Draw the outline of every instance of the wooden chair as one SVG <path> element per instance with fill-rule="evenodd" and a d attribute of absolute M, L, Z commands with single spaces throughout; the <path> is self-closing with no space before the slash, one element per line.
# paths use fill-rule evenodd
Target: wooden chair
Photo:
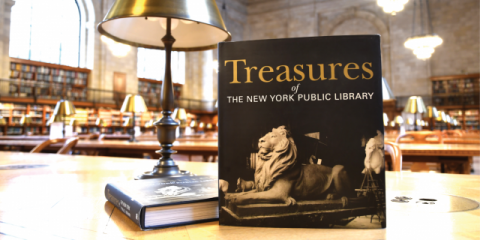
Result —
<path fill-rule="evenodd" d="M 49 139 L 45 141 L 38 145 L 29 152 L 34 153 L 39 153 L 45 148 L 52 144 L 60 143 L 64 143 L 62 147 L 58 152 L 57 150 L 57 154 L 69 154 L 72 148 L 77 144 L 78 140 L 78 138 L 61 138 L 57 139 Z"/>
<path fill-rule="evenodd" d="M 398 144 L 391 142 L 385 142 L 384 148 L 386 152 L 388 152 L 390 156 L 392 164 L 392 170 L 395 171 L 401 171 L 402 169 L 402 154 L 401 150 L 398 145 Z"/>
<path fill-rule="evenodd" d="M 396 140 L 396 143 L 404 143 L 423 144 L 427 143 L 434 144 L 439 144 L 443 142 L 442 134 L 441 132 L 431 131 L 410 131 L 412 132 L 407 132 L 398 136 Z M 409 138 L 410 140 L 405 141 L 401 141 L 402 138 Z M 431 137 L 436 137 L 436 139 L 432 139 Z"/>
<path fill-rule="evenodd" d="M 463 137 L 465 134 L 466 133 L 462 130 L 443 130 L 442 132 L 443 136 L 447 138 L 450 137 Z"/>

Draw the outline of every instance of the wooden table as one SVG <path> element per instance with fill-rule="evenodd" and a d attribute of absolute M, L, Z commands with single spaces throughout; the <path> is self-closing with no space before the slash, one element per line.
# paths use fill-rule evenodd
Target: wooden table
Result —
<path fill-rule="evenodd" d="M 159 141 L 150 141 L 132 142 L 116 140 L 101 141 L 95 140 L 80 140 L 75 147 L 75 150 L 80 150 L 90 152 L 94 151 L 95 152 L 102 156 L 141 156 L 144 152 L 156 158 L 160 156 L 154 152 L 161 149 Z M 173 149 L 176 150 L 179 154 L 196 155 L 201 155 L 204 157 L 204 161 L 208 160 L 210 156 L 214 157 L 218 155 L 218 143 L 210 141 L 175 141 Z M 21 151 L 28 151 L 43 141 L 37 140 L 26 140 L 22 141 L 8 140 L 0 140 L 0 146 L 14 146 L 19 147 Z M 58 150 L 62 145 L 58 144 L 46 149 Z"/>
<path fill-rule="evenodd" d="M 431 213 L 419 211 L 399 211 L 397 203 L 387 201 L 387 229 L 358 230 L 354 229 L 286 229 L 219 226 L 217 221 L 150 231 L 143 231 L 104 198 L 105 183 L 132 179 L 135 174 L 152 168 L 153 163 L 147 160 L 123 158 L 1 152 L 0 165 L 13 164 L 44 164 L 49 166 L 44 167 L 18 170 L 0 170 L 0 236 L 15 239 L 173 239 L 289 239 L 417 239 L 477 239 L 480 235 L 480 208 L 470 211 L 446 213 Z M 386 172 L 387 200 L 399 195 L 424 194 L 448 194 L 466 197 L 480 202 L 480 176 L 470 175 Z M 179 167 L 200 174 L 217 175 L 217 163 L 179 162 Z"/>
<path fill-rule="evenodd" d="M 447 163 L 449 168 L 456 168 L 456 166 L 461 166 L 456 171 L 466 174 L 470 174 L 471 164 L 473 161 L 473 156 L 480 156 L 480 145 L 474 144 L 407 144 L 403 143 L 398 145 L 402 151 L 403 161 L 408 162 L 434 162 Z M 449 170 L 442 169 L 442 173 Z M 444 164 L 442 164 L 442 168 L 446 168 Z M 453 172 L 456 169 L 452 169 Z"/>

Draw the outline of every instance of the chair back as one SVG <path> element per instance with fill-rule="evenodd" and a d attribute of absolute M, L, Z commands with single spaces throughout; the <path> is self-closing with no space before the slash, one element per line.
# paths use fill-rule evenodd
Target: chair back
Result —
<path fill-rule="evenodd" d="M 391 158 L 392 162 L 392 170 L 395 171 L 401 171 L 402 169 L 402 154 L 401 150 L 398 145 L 398 144 L 391 142 L 385 142 L 385 143 L 384 147 L 386 152 L 388 152 Z"/>
<path fill-rule="evenodd" d="M 414 144 L 418 143 L 422 144 L 429 143 L 438 144 L 443 143 L 442 133 L 441 132 L 433 131 L 410 131 L 412 132 L 407 132 L 398 136 L 396 140 L 396 143 L 400 143 L 401 138 L 408 138 L 411 139 L 404 142 L 408 143 L 414 143 Z M 436 137 L 436 139 L 431 139 L 431 137 Z M 429 141 L 426 139 L 430 137 Z"/>
<path fill-rule="evenodd" d="M 465 132 L 462 130 L 443 130 L 442 133 L 444 137 L 461 137 L 465 135 Z"/>
<path fill-rule="evenodd" d="M 40 144 L 38 145 L 29 152 L 34 153 L 39 153 L 45 148 L 53 144 L 59 143 L 63 143 L 63 145 L 57 153 L 58 154 L 69 154 L 72 148 L 77 144 L 78 140 L 78 138 L 60 138 L 56 139 L 50 139 L 46 140 Z"/>

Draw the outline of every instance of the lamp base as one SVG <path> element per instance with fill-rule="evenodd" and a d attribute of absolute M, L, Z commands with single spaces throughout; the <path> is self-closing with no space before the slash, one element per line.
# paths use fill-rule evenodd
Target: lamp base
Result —
<path fill-rule="evenodd" d="M 144 172 L 143 174 L 139 175 L 134 178 L 135 180 L 150 179 L 158 178 L 173 177 L 184 177 L 191 176 L 195 175 L 188 171 L 183 170 L 179 170 L 178 165 L 173 165 L 175 166 L 165 166 L 155 167 L 153 171 Z"/>

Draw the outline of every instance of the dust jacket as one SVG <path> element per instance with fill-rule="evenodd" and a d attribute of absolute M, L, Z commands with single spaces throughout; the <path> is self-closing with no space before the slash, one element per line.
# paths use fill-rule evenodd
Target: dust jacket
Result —
<path fill-rule="evenodd" d="M 119 209 L 138 226 L 143 230 L 147 229 L 162 228 L 188 224 L 202 222 L 217 220 L 219 215 L 218 208 L 218 178 L 213 176 L 189 176 L 187 177 L 173 177 L 154 179 L 137 180 L 114 183 L 108 183 L 105 188 L 105 196 L 109 202 Z"/>
<path fill-rule="evenodd" d="M 219 43 L 219 76 L 218 81 L 219 133 L 220 224 L 240 226 L 332 228 L 386 228 L 383 122 L 381 52 L 379 35 L 359 35 L 355 36 L 334 36 L 230 42 Z"/>

